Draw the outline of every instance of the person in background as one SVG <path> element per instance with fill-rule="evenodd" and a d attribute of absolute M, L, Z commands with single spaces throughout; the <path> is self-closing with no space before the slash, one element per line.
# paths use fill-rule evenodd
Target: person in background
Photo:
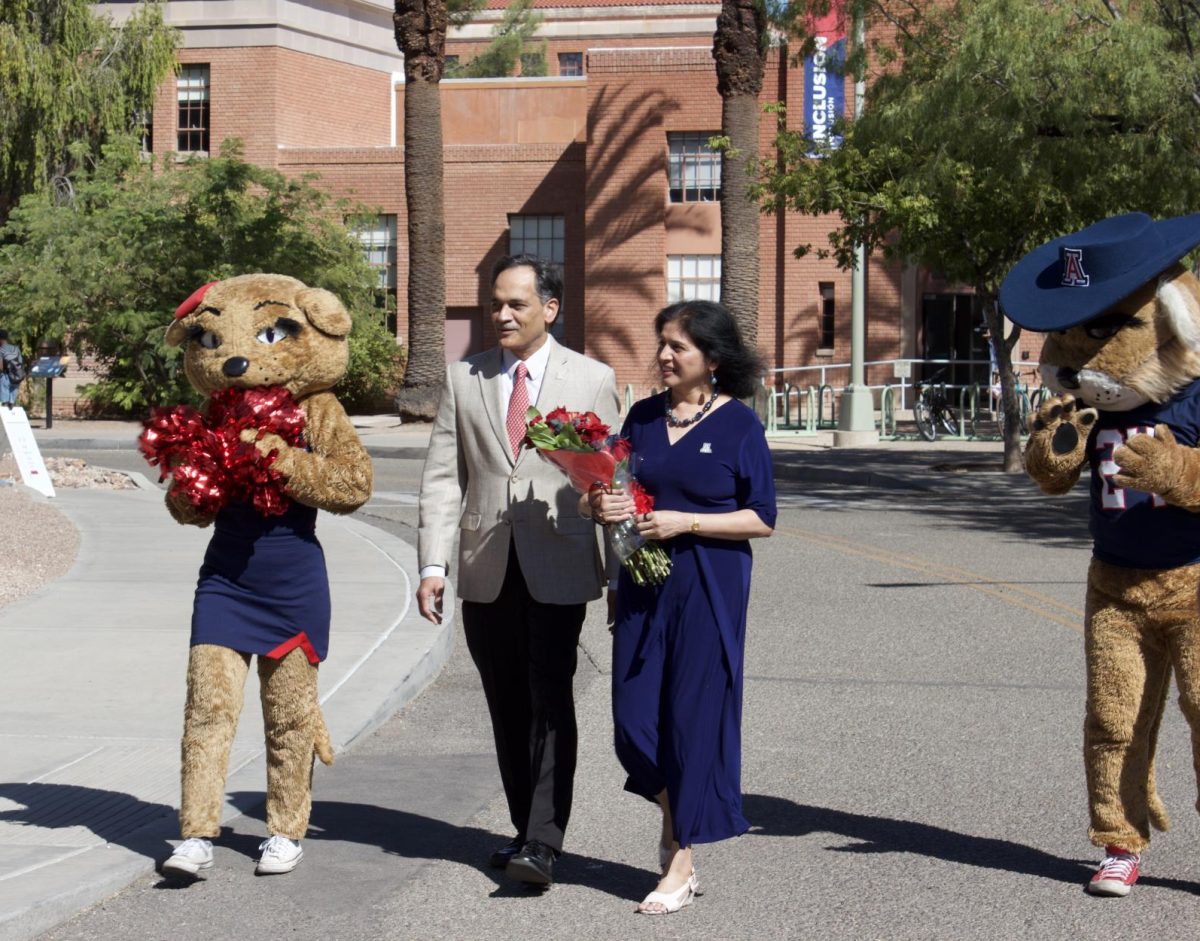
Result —
<path fill-rule="evenodd" d="M 647 539 L 660 541 L 672 558 L 672 571 L 663 584 L 638 587 L 624 568 L 619 577 L 613 644 L 612 693 L 616 752 L 629 777 L 624 788 L 661 806 L 663 827 L 656 839 L 662 878 L 637 909 L 644 914 L 671 914 L 691 902 L 698 889 L 692 846 L 740 835 L 750 826 L 742 814 L 740 779 L 743 662 L 752 562 L 749 539 L 770 536 L 776 521 L 776 506 L 771 457 L 758 415 L 737 399 L 751 396 L 762 372 L 758 356 L 744 345 L 731 313 L 718 303 L 689 300 L 666 307 L 657 315 L 658 365 L 665 391 L 633 405 L 622 430 L 640 459 L 635 476 L 655 499 L 653 511 L 637 516 L 638 531 Z M 583 499 L 598 523 L 613 524 L 634 515 L 630 496 L 595 489 Z"/>
<path fill-rule="evenodd" d="M 0 329 L 0 405 L 11 409 L 15 406 L 17 390 L 25 377 L 24 365 L 21 353 L 18 347 L 10 342 L 8 330 Z"/>

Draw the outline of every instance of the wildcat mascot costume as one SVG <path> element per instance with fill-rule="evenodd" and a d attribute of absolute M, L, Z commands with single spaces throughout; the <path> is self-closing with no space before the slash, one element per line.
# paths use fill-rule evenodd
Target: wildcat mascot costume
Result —
<path fill-rule="evenodd" d="M 1090 524 L 1094 554 L 1088 570 L 1085 623 L 1087 691 L 1084 749 L 1092 840 L 1106 855 L 1086 888 L 1095 895 L 1126 896 L 1136 880 L 1152 826 L 1165 831 L 1168 817 L 1155 791 L 1153 761 L 1157 734 L 1174 669 L 1182 710 L 1192 729 L 1193 754 L 1200 770 L 1200 450 L 1200 281 L 1178 261 L 1200 244 L 1200 214 L 1158 221 L 1134 212 L 1107 219 L 1033 250 L 1014 267 L 1001 286 L 1000 301 L 1006 315 L 1020 326 L 1047 334 L 1040 361 L 1044 385 L 1054 392 L 1040 407 L 1024 456 L 1027 472 L 1047 494 L 1066 494 L 1085 471 L 1090 475 Z"/>
<path fill-rule="evenodd" d="M 165 337 L 168 345 L 184 347 L 184 368 L 190 383 L 207 398 L 201 411 L 185 406 L 156 410 L 140 440 L 148 459 L 174 478 L 165 502 L 178 523 L 214 527 L 194 597 L 182 753 L 181 844 L 162 867 L 168 877 L 193 877 L 213 864 L 211 840 L 219 834 L 228 762 L 251 658 L 256 654 L 266 738 L 268 839 L 262 845 L 257 874 L 288 873 L 299 863 L 311 808 L 311 777 L 315 753 L 328 765 L 333 756 L 317 695 L 318 666 L 328 649 L 330 594 L 323 552 L 314 532 L 318 509 L 348 514 L 369 499 L 372 481 L 371 463 L 339 401 L 329 390 L 346 372 L 351 318 L 335 295 L 284 276 L 253 273 L 204 286 L 179 307 Z"/>

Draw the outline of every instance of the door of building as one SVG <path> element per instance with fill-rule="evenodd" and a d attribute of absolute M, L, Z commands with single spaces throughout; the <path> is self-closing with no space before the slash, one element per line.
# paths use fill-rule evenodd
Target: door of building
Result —
<path fill-rule="evenodd" d="M 938 378 L 954 385 L 963 386 L 976 383 L 987 385 L 990 381 L 989 355 L 983 335 L 984 321 L 973 294 L 955 293 L 925 293 L 922 299 L 922 357 L 927 360 L 952 360 L 951 364 L 922 365 L 922 378 L 928 380 L 944 369 Z"/>

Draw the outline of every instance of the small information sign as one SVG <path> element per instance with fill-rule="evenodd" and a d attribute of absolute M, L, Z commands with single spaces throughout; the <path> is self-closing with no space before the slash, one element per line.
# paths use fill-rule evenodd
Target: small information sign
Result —
<path fill-rule="evenodd" d="M 30 376 L 34 378 L 57 378 L 64 375 L 68 366 L 66 357 L 39 357 L 30 369 Z"/>
<path fill-rule="evenodd" d="M 894 378 L 901 379 L 911 379 L 912 375 L 912 363 L 908 361 L 896 361 L 893 365 Z"/>
<path fill-rule="evenodd" d="M 22 407 L 0 407 L 0 422 L 3 426 L 23 481 L 29 487 L 49 497 L 55 497 L 53 485 L 34 436 L 25 411 Z"/>

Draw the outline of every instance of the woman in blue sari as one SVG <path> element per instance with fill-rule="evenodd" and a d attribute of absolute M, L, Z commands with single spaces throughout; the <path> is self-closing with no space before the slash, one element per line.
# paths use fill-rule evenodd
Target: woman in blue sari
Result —
<path fill-rule="evenodd" d="M 743 834 L 749 826 L 741 811 L 740 771 L 743 658 L 752 561 L 749 539 L 771 535 L 777 511 L 771 461 L 761 421 L 740 399 L 752 395 L 762 370 L 757 356 L 743 344 L 733 316 L 719 303 L 688 301 L 669 306 L 656 315 L 657 364 L 665 391 L 633 405 L 621 430 L 637 454 L 636 476 L 655 500 L 653 511 L 636 518 L 642 536 L 660 542 L 672 559 L 672 572 L 663 584 L 638 587 L 624 569 L 619 576 L 613 644 L 613 705 L 616 752 L 629 777 L 624 788 L 660 805 L 664 819 L 659 844 L 660 882 L 637 909 L 644 914 L 667 914 L 690 904 L 698 890 L 692 846 Z M 596 521 L 613 524 L 634 515 L 628 494 L 593 491 L 587 501 Z"/>

